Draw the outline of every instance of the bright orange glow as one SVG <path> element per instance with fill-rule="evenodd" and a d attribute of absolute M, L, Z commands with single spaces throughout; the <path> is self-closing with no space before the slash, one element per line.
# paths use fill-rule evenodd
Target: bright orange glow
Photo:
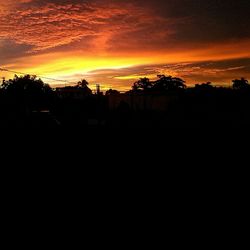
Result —
<path fill-rule="evenodd" d="M 78 77 L 87 78 L 91 81 L 91 72 L 106 69 L 114 71 L 114 76 L 111 78 L 109 83 L 105 82 L 100 82 L 103 86 L 104 89 L 109 88 L 106 86 L 115 85 L 115 80 L 125 81 L 123 87 L 127 89 L 136 79 L 147 76 L 147 77 L 151 78 L 155 77 L 155 74 L 149 73 L 143 73 L 120 75 L 116 76 L 115 71 L 120 69 L 137 67 L 139 65 L 156 65 L 169 64 L 183 62 L 196 62 L 210 60 L 217 61 L 221 60 L 245 57 L 250 57 L 250 52 L 244 48 L 250 46 L 250 42 L 245 42 L 241 44 L 235 44 L 217 45 L 216 48 L 212 47 L 205 49 L 199 49 L 186 52 L 178 52 L 178 51 L 169 53 L 165 52 L 156 52 L 146 53 L 139 55 L 124 55 L 120 57 L 111 55 L 107 56 L 98 56 L 90 57 L 80 53 L 76 56 L 69 53 L 55 53 L 29 57 L 28 61 L 20 59 L 15 65 L 15 63 L 8 66 L 22 72 L 28 72 L 32 74 L 36 74 L 47 77 L 51 77 L 61 79 L 66 79 L 72 82 L 76 81 Z M 168 69 L 166 73 L 175 75 L 177 73 Z M 52 84 L 61 84 L 59 83 L 53 82 Z"/>

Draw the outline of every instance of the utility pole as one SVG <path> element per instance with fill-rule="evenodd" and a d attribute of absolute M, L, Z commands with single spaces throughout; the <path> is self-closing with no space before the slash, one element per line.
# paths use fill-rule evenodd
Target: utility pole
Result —
<path fill-rule="evenodd" d="M 100 95 L 100 85 L 98 84 L 96 84 L 96 94 L 99 95 Z"/>
<path fill-rule="evenodd" d="M 5 82 L 5 77 L 4 76 L 0 78 L 2 78 L 2 84 L 6 83 Z M 2 70 L 2 72 L 6 71 L 4 69 L 0 68 L 0 73 Z"/>

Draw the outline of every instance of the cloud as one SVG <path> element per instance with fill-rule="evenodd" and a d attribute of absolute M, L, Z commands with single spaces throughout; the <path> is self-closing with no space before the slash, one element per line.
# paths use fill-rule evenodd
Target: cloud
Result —
<path fill-rule="evenodd" d="M 40 1 L 25 1 L 25 3 L 19 3 L 18 8 L 9 9 L 8 11 L 0 15 L 0 38 L 12 40 L 19 44 L 24 44 L 32 46 L 31 52 L 35 52 L 48 49 L 55 48 L 77 42 L 86 47 L 85 40 L 87 40 L 89 46 L 88 49 L 105 51 L 107 49 L 111 49 L 117 42 L 124 46 L 124 39 L 129 39 L 132 49 L 136 41 L 137 46 L 145 38 L 144 34 L 150 31 L 155 40 L 159 40 L 159 36 L 164 37 L 170 32 L 166 29 L 163 34 L 160 34 L 160 26 L 167 21 L 165 18 L 158 17 L 154 17 L 150 10 L 132 3 L 122 3 L 118 4 L 111 1 L 106 1 L 102 2 L 98 1 Z"/>
<path fill-rule="evenodd" d="M 12 40 L 18 44 L 24 44 L 32 46 L 30 53 L 39 52 L 50 49 L 56 49 L 73 44 L 70 49 L 79 49 L 83 48 L 94 53 L 100 52 L 105 53 L 118 53 L 122 51 L 130 52 L 137 51 L 164 51 L 179 50 L 208 46 L 215 43 L 225 43 L 236 39 L 238 41 L 250 38 L 250 30 L 247 28 L 250 22 L 250 16 L 247 11 L 250 7 L 250 2 L 243 0 L 236 1 L 228 0 L 212 0 L 208 1 L 198 0 L 157 0 L 153 1 L 147 0 L 122 1 L 118 0 L 94 0 L 90 1 L 78 0 L 39 0 L 7 1 L 0 0 L 2 7 L 0 11 L 0 38 Z"/>
<path fill-rule="evenodd" d="M 47 3 L 41 6 L 38 6 L 35 1 L 34 4 L 26 4 L 19 6 L 19 9 L 14 11 L 10 9 L 5 15 L 1 15 L 0 20 L 0 31 L 1 29 L 0 37 L 11 39 L 17 43 L 22 44 L 32 45 L 34 51 L 44 50 L 53 47 L 55 47 L 73 42 L 85 36 L 94 34 L 89 25 L 91 21 L 90 13 L 95 12 L 86 4 L 79 5 Z"/>
<path fill-rule="evenodd" d="M 4 64 L 16 59 L 24 57 L 32 48 L 32 46 L 24 44 L 18 44 L 11 40 L 7 40 L 4 39 L 0 40 L 0 64 Z"/>
<path fill-rule="evenodd" d="M 209 61 L 193 63 L 192 62 L 186 63 L 174 63 L 166 65 L 144 65 L 132 67 L 123 68 L 119 69 L 109 69 L 95 70 L 88 72 L 87 77 L 90 80 L 101 83 L 108 88 L 129 89 L 136 80 L 143 77 L 148 77 L 153 80 L 158 74 L 162 74 L 175 76 L 183 78 L 189 86 L 197 83 L 201 83 L 210 81 L 217 85 L 225 85 L 229 86 L 233 79 L 242 77 L 249 78 L 250 76 L 250 58 L 248 59 L 239 59 L 220 61 Z M 105 84 L 107 82 L 110 84 Z M 78 77 L 80 78 L 80 74 Z"/>

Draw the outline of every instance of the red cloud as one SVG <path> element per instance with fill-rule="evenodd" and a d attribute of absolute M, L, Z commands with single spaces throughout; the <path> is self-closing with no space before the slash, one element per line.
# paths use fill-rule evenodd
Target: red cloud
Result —
<path fill-rule="evenodd" d="M 147 43 L 143 33 L 148 32 L 155 33 L 150 36 L 159 39 L 159 29 L 162 28 L 162 23 L 166 28 L 166 19 L 154 17 L 149 9 L 132 4 L 121 3 L 117 4 L 105 2 L 96 4 L 90 4 L 85 2 L 72 4 L 67 2 L 62 4 L 49 2 L 44 4 L 29 4 L 19 5 L 18 9 L 13 8 L 0 13 L 0 38 L 13 40 L 18 44 L 33 45 L 33 51 L 39 51 L 69 44 L 80 40 L 84 42 L 84 38 L 88 38 L 88 41 L 92 39 L 91 47 L 100 50 L 105 50 L 114 46 L 120 44 L 118 47 L 124 48 L 124 43 L 129 43 L 131 48 L 139 42 L 143 40 Z M 166 29 L 160 36 L 166 35 L 170 32 Z"/>

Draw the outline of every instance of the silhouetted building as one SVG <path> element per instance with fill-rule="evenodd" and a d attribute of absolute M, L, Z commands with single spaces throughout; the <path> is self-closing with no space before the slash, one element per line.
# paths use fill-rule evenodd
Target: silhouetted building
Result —
<path fill-rule="evenodd" d="M 146 94 L 132 93 L 128 93 L 126 94 L 117 94 L 109 95 L 108 98 L 109 109 L 111 110 L 115 110 L 119 109 L 120 106 L 125 104 L 126 103 L 129 108 L 134 111 L 157 111 L 164 112 L 168 110 L 171 104 L 177 102 L 179 96 L 173 93 L 172 93 L 153 95 L 155 94 Z"/>
<path fill-rule="evenodd" d="M 72 87 L 68 87 L 56 88 L 56 92 L 58 96 L 58 97 L 63 98 L 79 99 L 83 99 L 91 95 L 92 95 L 92 90 L 86 86 L 87 87 L 82 88 Z"/>

